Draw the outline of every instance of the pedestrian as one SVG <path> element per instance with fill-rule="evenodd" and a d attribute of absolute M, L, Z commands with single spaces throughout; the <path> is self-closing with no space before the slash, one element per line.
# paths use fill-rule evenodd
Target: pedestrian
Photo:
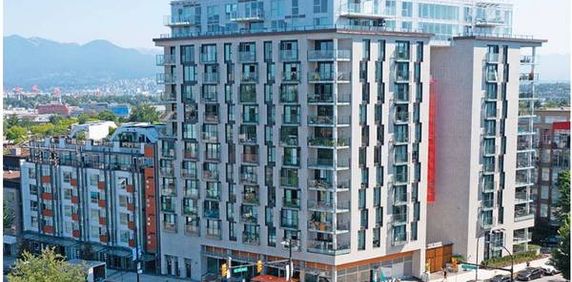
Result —
<path fill-rule="evenodd" d="M 526 267 L 529 268 L 530 266 L 530 261 L 527 261 L 526 263 Z"/>
<path fill-rule="evenodd" d="M 444 279 L 443 281 L 447 281 L 447 270 L 445 269 L 443 269 L 443 273 Z"/>

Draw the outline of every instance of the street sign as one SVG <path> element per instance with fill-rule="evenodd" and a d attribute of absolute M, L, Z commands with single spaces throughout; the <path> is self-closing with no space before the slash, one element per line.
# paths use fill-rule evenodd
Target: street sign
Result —
<path fill-rule="evenodd" d="M 239 273 L 246 272 L 248 271 L 248 267 L 244 266 L 245 267 L 237 267 L 232 269 L 232 272 L 235 273 Z"/>

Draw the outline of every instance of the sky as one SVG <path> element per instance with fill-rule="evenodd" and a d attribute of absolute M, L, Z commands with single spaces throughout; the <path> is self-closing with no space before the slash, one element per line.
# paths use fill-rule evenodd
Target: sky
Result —
<path fill-rule="evenodd" d="M 17 34 L 26 37 L 35 36 L 62 42 L 74 42 L 82 44 L 97 39 L 104 39 L 123 47 L 138 48 L 153 48 L 152 38 L 157 37 L 162 33 L 167 33 L 168 29 L 163 24 L 163 16 L 169 14 L 169 0 L 4 0 L 4 35 Z M 542 54 L 570 54 L 570 0 L 511 0 L 514 5 L 513 33 L 532 35 L 536 38 L 548 39 L 548 43 L 538 52 Z"/>

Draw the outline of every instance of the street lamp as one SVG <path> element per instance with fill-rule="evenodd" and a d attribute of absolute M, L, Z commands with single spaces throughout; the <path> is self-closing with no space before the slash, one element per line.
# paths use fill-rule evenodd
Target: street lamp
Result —
<path fill-rule="evenodd" d="M 513 255 L 506 247 L 503 242 L 503 244 L 501 246 L 509 255 L 511 258 L 511 267 L 510 271 L 511 275 L 511 282 L 515 281 L 514 280 L 514 259 Z M 500 232 L 498 231 L 504 231 L 504 229 L 497 229 L 499 230 L 491 231 L 491 232 L 496 234 Z"/>
<path fill-rule="evenodd" d="M 292 254 L 293 240 L 290 238 L 288 238 L 287 241 L 283 241 L 280 243 L 289 249 L 288 269 L 287 274 L 288 274 L 286 278 L 289 282 L 293 274 L 293 267 Z"/>
<path fill-rule="evenodd" d="M 476 251 L 475 260 L 476 269 L 475 270 L 475 281 L 478 281 L 478 272 L 480 264 L 478 260 L 479 251 L 479 247 L 480 237 L 481 237 L 488 233 L 494 233 L 503 232 L 506 230 L 503 228 L 498 228 L 496 229 L 486 230 L 480 233 L 477 237 Z"/>

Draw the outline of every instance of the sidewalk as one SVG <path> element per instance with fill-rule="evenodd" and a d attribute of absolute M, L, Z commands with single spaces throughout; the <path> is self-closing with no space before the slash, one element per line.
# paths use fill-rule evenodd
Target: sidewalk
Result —
<path fill-rule="evenodd" d="M 134 272 L 128 272 L 106 269 L 107 278 L 104 280 L 110 282 L 137 282 L 137 274 Z M 155 275 L 149 274 L 140 274 L 140 282 L 181 282 L 183 281 L 188 282 L 194 280 L 186 279 L 180 279 L 169 277 Z"/>
<path fill-rule="evenodd" d="M 475 269 L 470 271 L 461 271 L 457 273 L 449 273 L 446 281 L 455 282 L 474 281 L 475 277 Z M 501 274 L 504 275 L 508 275 L 511 273 L 504 271 L 498 270 L 478 269 L 478 277 L 479 281 L 492 278 L 493 276 Z M 537 267 L 545 265 L 549 262 L 549 257 L 540 259 L 529 262 L 531 267 Z M 430 281 L 445 281 L 442 272 L 431 273 Z M 514 265 L 514 273 L 516 274 L 517 272 L 526 268 L 526 263 Z M 504 268 L 511 268 L 509 266 Z"/>

